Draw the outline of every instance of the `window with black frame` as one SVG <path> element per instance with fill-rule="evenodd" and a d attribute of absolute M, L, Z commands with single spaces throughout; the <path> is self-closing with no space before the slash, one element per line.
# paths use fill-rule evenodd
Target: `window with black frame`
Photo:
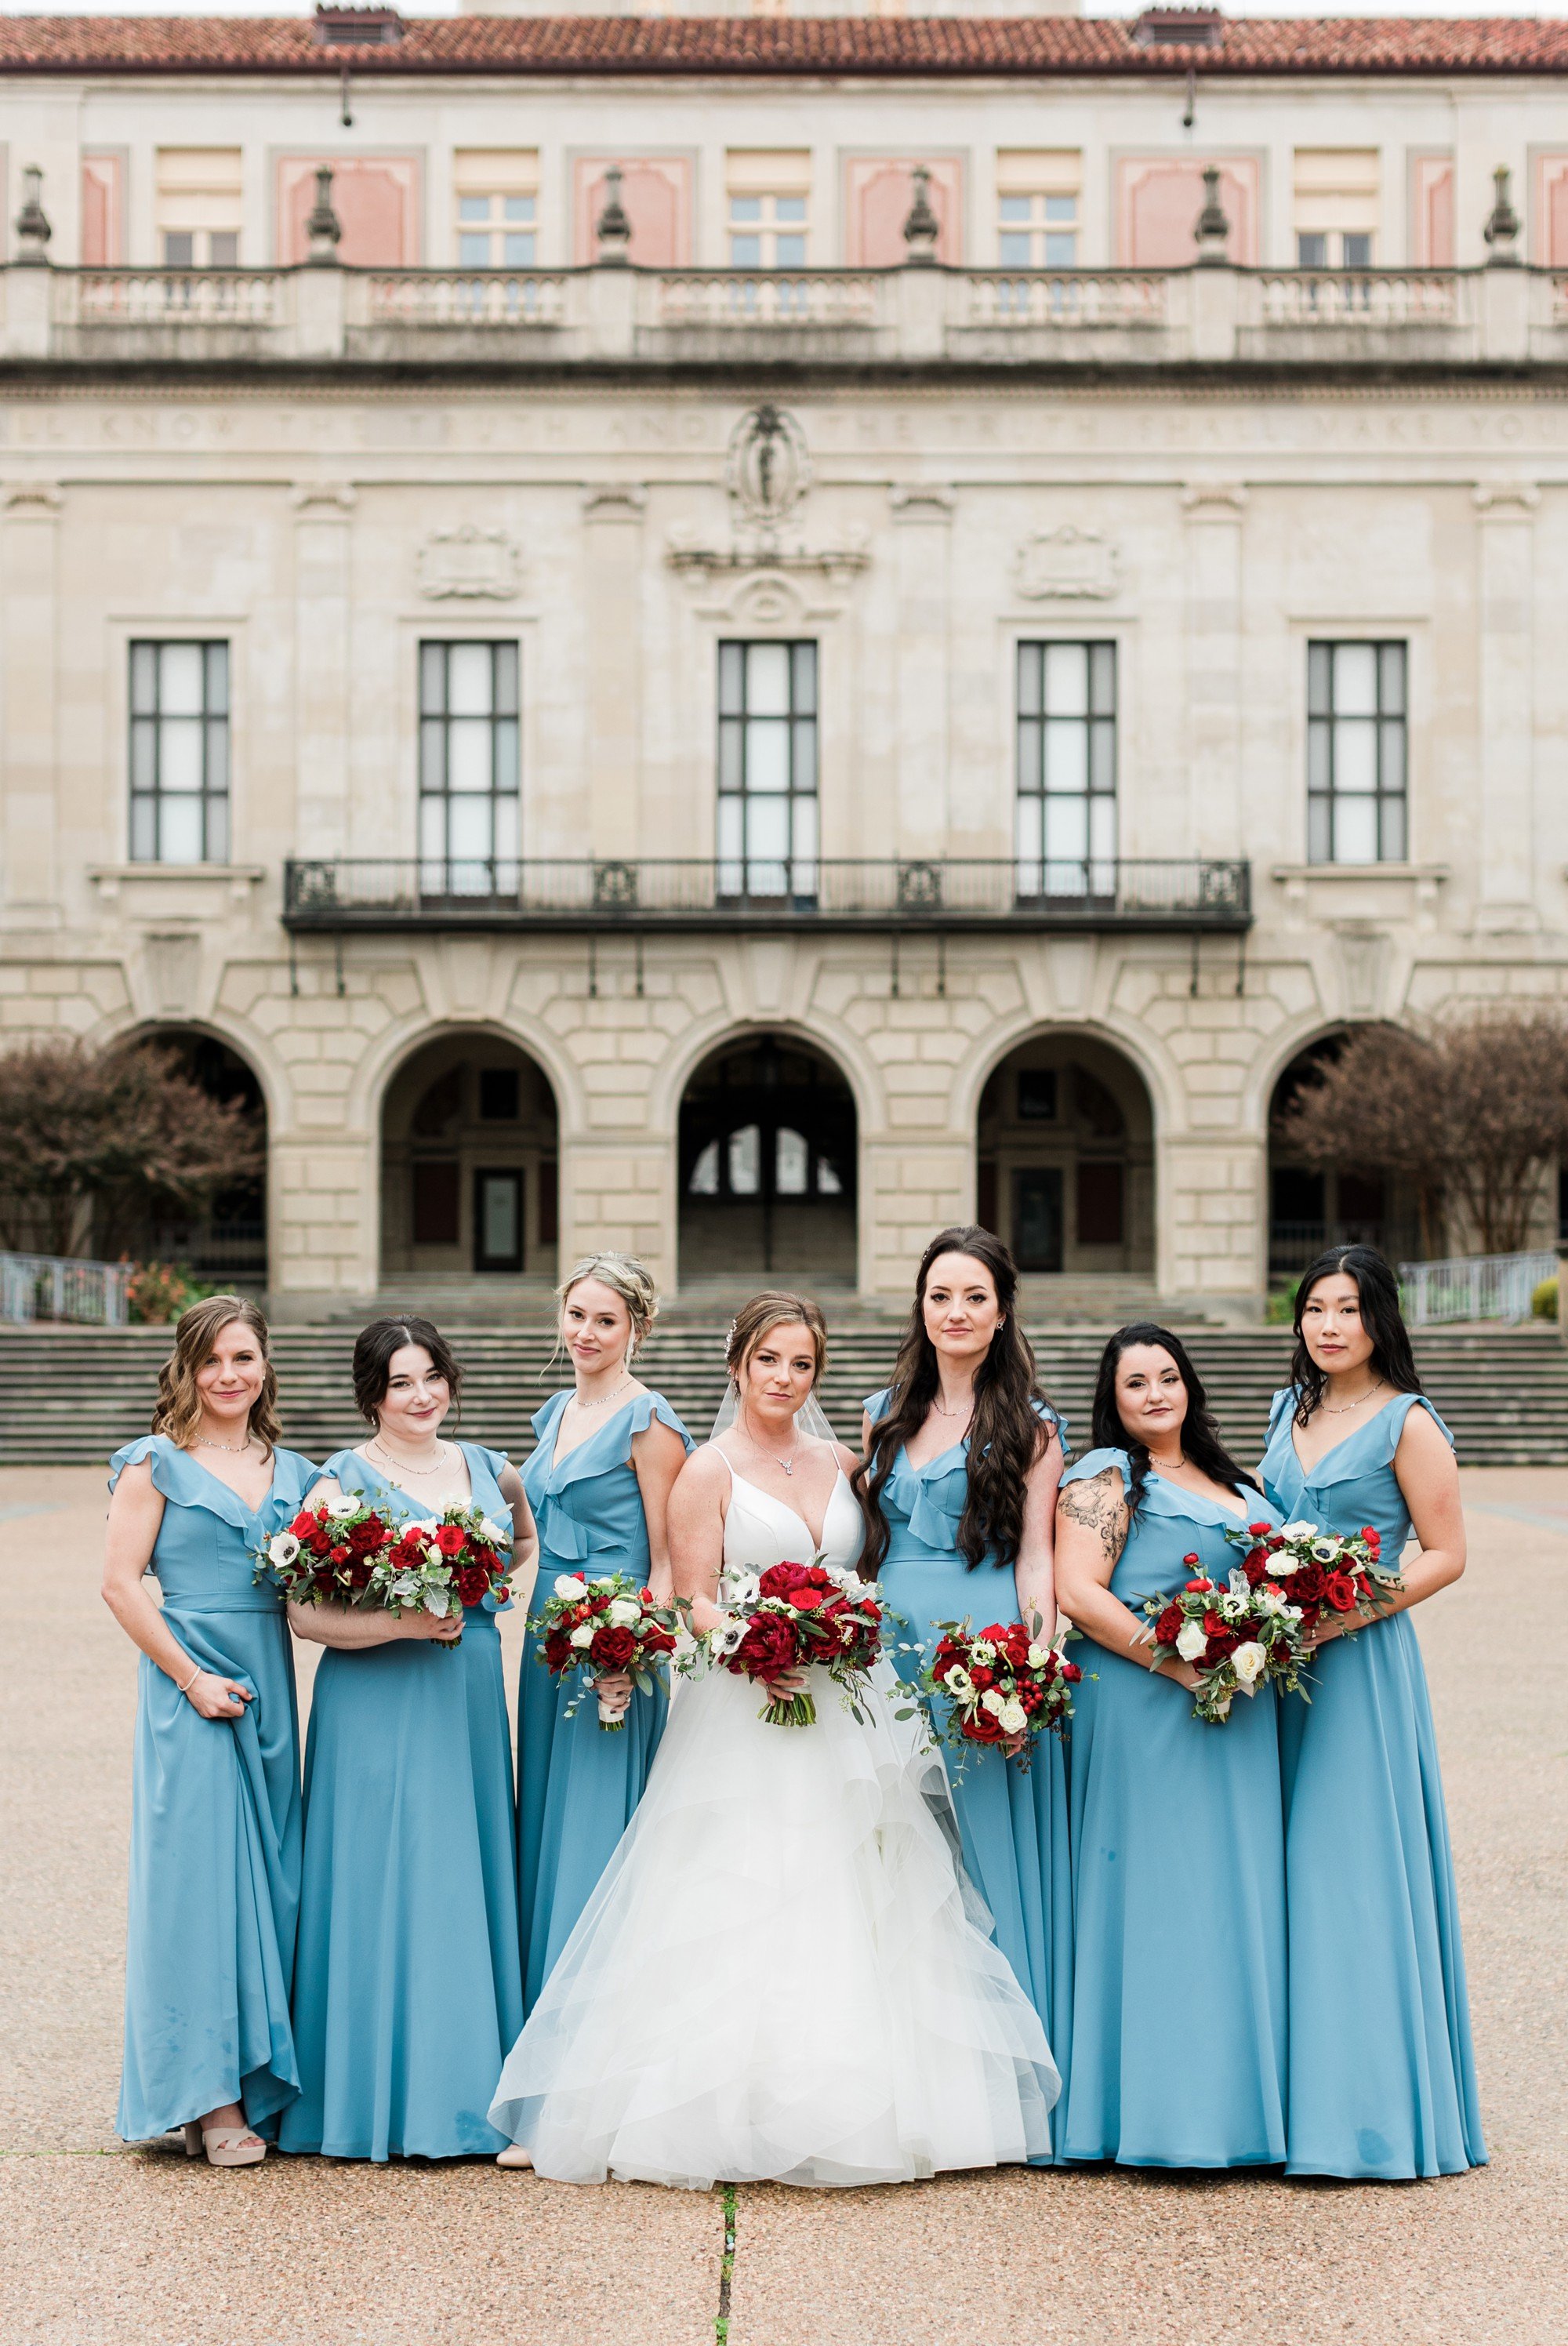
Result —
<path fill-rule="evenodd" d="M 1023 641 L 1017 647 L 1015 848 L 1018 898 L 1106 899 L 1115 893 L 1116 817 L 1116 646 L 1109 641 Z"/>
<path fill-rule="evenodd" d="M 818 647 L 813 641 L 775 642 L 724 641 L 719 644 L 718 702 L 718 892 L 721 898 L 814 903 L 818 893 Z"/>
<path fill-rule="evenodd" d="M 229 658 L 226 641 L 141 641 L 130 645 L 130 860 L 180 864 L 228 862 L 229 854 Z"/>
<path fill-rule="evenodd" d="M 1401 641 L 1319 641 L 1308 646 L 1308 856 L 1310 862 L 1365 864 L 1403 861 L 1408 853 L 1408 765 L 1407 646 Z"/>
<path fill-rule="evenodd" d="M 515 642 L 426 641 L 420 646 L 419 831 L 422 893 L 428 897 L 515 895 L 519 885 L 519 651 Z"/>

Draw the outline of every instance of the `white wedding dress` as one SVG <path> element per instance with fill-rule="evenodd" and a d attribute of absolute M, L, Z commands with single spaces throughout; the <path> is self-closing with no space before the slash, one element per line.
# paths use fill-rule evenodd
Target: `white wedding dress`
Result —
<path fill-rule="evenodd" d="M 822 1670 L 810 1672 L 818 1722 L 803 1729 L 765 1723 L 757 1686 L 719 1668 L 679 1690 L 640 1805 L 506 2061 L 490 2114 L 493 2125 L 530 2148 L 537 2171 L 560 2181 L 641 2180 L 707 2189 L 718 2179 L 833 2187 L 884 2183 L 1046 2156 L 1046 2115 L 1061 2086 L 1043 2026 L 1002 1954 L 921 1784 L 946 1782 L 881 1690 L 861 1700 L 859 1723 Z M 817 1545 L 801 1516 L 732 1471 L 723 1590 L 779 1561 L 809 1562 Z M 863 1535 L 860 1511 L 841 1473 L 823 1521 L 822 1560 L 851 1570 Z"/>

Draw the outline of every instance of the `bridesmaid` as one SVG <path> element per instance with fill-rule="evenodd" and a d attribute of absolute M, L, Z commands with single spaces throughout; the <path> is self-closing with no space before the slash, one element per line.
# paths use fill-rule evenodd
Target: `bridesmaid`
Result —
<path fill-rule="evenodd" d="M 928 1244 L 917 1272 L 915 1300 L 889 1388 L 867 1398 L 862 1431 L 864 1460 L 854 1479 L 870 1515 L 863 1573 L 880 1576 L 886 1600 L 921 1651 L 897 1657 L 901 1672 L 912 1678 L 935 1648 L 934 1623 L 969 1617 L 976 1627 L 1038 1614 L 1054 1629 L 1052 1522 L 1064 1457 L 1064 1423 L 1039 1394 L 1033 1354 L 1015 1316 L 1017 1270 L 1005 1246 L 975 1226 L 944 1229 Z M 972 1752 L 953 1793 L 965 1866 L 993 1917 L 995 1941 L 1036 2008 L 1064 2076 L 1069 2063 L 1072 1933 L 1064 1760 L 1061 1742 L 1052 1735 L 1024 1774 L 1002 1749 Z M 1052 2112 L 1053 2142 L 1060 2157 L 1060 2114 Z"/>
<path fill-rule="evenodd" d="M 575 1386 L 552 1396 L 533 1421 L 537 1441 L 522 1476 L 541 1539 L 538 1597 L 547 1596 L 558 1574 L 623 1572 L 668 1604 L 672 1589 L 666 1523 L 669 1494 L 693 1443 L 669 1403 L 635 1377 L 632 1362 L 657 1313 L 657 1291 L 644 1266 L 620 1254 L 601 1251 L 576 1263 L 560 1287 L 560 1338 L 573 1362 Z M 537 1661 L 532 1634 L 524 1646 L 519 1692 L 518 1863 L 525 2008 L 530 2009 L 637 1806 L 666 1719 L 667 1694 L 636 1692 L 624 1671 L 599 1679 L 598 1698 L 627 1717 L 622 1731 L 604 1733 L 593 1695 L 579 1702 L 570 1720 L 563 1715 L 580 1689 L 576 1680 L 554 1681 Z"/>
<path fill-rule="evenodd" d="M 504 2140 L 485 2119 L 496 2072 L 523 2020 L 516 1936 L 510 1742 L 494 1599 L 450 1621 L 290 1605 L 295 1634 L 326 1646 L 314 1685 L 305 1770 L 305 1832 L 295 2019 L 301 2090 L 280 2133 L 281 2149 L 385 2162 L 391 2156 L 443 2157 L 497 2151 Z M 535 1553 L 533 1523 L 518 1474 L 499 1452 L 441 1438 L 440 1427 L 458 1398 L 462 1373 L 443 1337 L 426 1319 L 377 1320 L 361 1331 L 352 1354 L 355 1402 L 373 1432 L 361 1447 L 334 1454 L 307 1504 L 348 1494 L 402 1521 L 473 1500 L 513 1532 L 514 1562 L 526 1569 Z"/>
<path fill-rule="evenodd" d="M 1375 1525 L 1385 1560 L 1400 1567 L 1406 1586 L 1387 1616 L 1346 1640 L 1336 1624 L 1321 1631 L 1310 1707 L 1288 1701 L 1282 1712 L 1291 2036 L 1288 2172 L 1392 2180 L 1453 2173 L 1485 2163 L 1456 1893 L 1438 1755 L 1420 1650 L 1407 1610 L 1458 1579 L 1465 1564 L 1465 1531 L 1451 1439 L 1422 1393 L 1391 1270 L 1375 1249 L 1332 1249 L 1311 1264 L 1298 1285 L 1290 1386 L 1275 1395 L 1262 1473 L 1266 1492 L 1285 1515 L 1341 1533 Z M 1419 1546 L 1400 1562 L 1412 1528 Z"/>
<path fill-rule="evenodd" d="M 250 1300 L 220 1294 L 186 1311 L 160 1378 L 152 1433 L 114 1454 L 103 1595 L 141 1654 L 135 1739 L 124 2066 L 116 2130 L 136 2142 L 183 2127 L 188 2154 L 225 2168 L 255 2165 L 299 2082 L 289 2014 L 301 1860 L 298 1725 L 292 1662 L 280 1594 L 254 1574 L 266 1542 L 292 1517 L 316 1469 L 303 1456 L 280 1448 L 266 1321 Z M 149 1570 L 160 1584 L 161 1609 L 143 1586 Z"/>
<path fill-rule="evenodd" d="M 1279 1798 L 1279 1705 L 1272 1689 L 1237 1702 L 1223 1728 L 1190 1717 L 1196 1669 L 1176 1658 L 1154 1666 L 1139 1598 L 1176 1592 L 1198 1570 L 1223 1587 L 1242 1556 L 1226 1532 L 1278 1516 L 1224 1449 L 1196 1372 L 1176 1336 L 1145 1322 L 1122 1328 L 1105 1347 L 1094 1401 L 1094 1450 L 1063 1475 L 1055 1545 L 1058 1598 L 1074 1623 L 1101 1648 L 1076 1691 L 1070 1767 L 1074 1931 L 1073 2049 L 1061 2139 L 1067 2157 L 1144 2167 L 1224 2168 L 1278 2163 L 1286 2158 L 1286 1925 L 1284 1841 Z M 1209 1997 L 1223 2018 L 1208 2026 Z"/>

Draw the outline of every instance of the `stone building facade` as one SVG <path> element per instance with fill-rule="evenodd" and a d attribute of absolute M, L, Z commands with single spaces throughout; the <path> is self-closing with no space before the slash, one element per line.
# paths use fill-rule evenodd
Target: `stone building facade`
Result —
<path fill-rule="evenodd" d="M 0 406 L 4 733 L 0 1021 L 5 1035 L 208 1037 L 249 1071 L 270 1132 L 265 1222 L 248 1268 L 295 1317 L 414 1280 L 522 1292 L 590 1242 L 642 1253 L 669 1288 L 786 1271 L 891 1296 L 934 1226 L 982 1214 L 1054 1293 L 1148 1290 L 1246 1315 L 1288 1247 L 1352 1224 L 1399 1243 L 1397 1199 L 1316 1190 L 1268 1159 L 1269 1105 L 1299 1056 L 1354 1023 L 1563 993 L 1567 974 L 1568 167 L 1552 26 L 1503 26 L 1480 58 L 1441 26 L 1323 27 L 1317 57 L 1274 56 L 1268 25 L 1166 27 L 1062 19 L 650 19 L 638 63 L 615 23 L 338 15 L 296 26 L 66 20 L 0 39 L 0 102 L 11 185 Z"/>

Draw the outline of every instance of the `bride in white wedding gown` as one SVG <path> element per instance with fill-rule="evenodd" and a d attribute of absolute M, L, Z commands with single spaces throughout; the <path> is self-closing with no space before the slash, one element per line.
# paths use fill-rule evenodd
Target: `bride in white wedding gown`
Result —
<path fill-rule="evenodd" d="M 858 1721 L 821 1670 L 810 1673 L 818 1723 L 806 1729 L 766 1724 L 757 1685 L 718 1668 L 679 1691 L 638 1809 L 506 2060 L 489 2116 L 515 2144 L 501 2159 L 565 2181 L 639 2180 L 690 2187 L 764 2179 L 815 2187 L 890 2182 L 1049 2156 L 1046 2116 L 1060 2083 L 1040 2019 L 988 1934 L 989 1919 L 960 1871 L 939 1817 L 946 1794 L 939 1765 L 874 1688 Z M 787 1560 L 851 1573 L 862 1542 L 862 1519 L 845 1472 L 850 1454 L 796 1424 L 821 1368 L 824 1330 L 815 1304 L 771 1294 L 748 1304 L 730 1332 L 729 1364 L 739 1392 L 735 1423 L 688 1461 L 670 1502 L 675 1579 L 701 1628 L 718 1617 L 727 1583 Z"/>

